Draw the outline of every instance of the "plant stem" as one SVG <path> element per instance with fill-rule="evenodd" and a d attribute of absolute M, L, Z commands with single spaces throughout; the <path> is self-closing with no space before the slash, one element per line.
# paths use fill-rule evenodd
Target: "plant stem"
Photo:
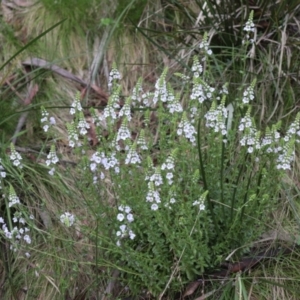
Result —
<path fill-rule="evenodd" d="M 234 185 L 233 196 L 232 194 L 231 205 L 230 217 L 231 221 L 230 222 L 234 221 L 233 220 L 233 213 L 235 204 L 236 196 L 237 189 L 239 181 L 241 177 L 242 173 L 244 169 L 244 163 L 240 168 L 238 176 L 236 181 Z M 248 152 L 245 157 L 245 160 L 246 162 L 249 155 Z"/>
<path fill-rule="evenodd" d="M 199 117 L 197 132 L 197 144 L 199 160 L 199 170 L 203 180 L 204 188 L 205 191 L 209 191 L 209 190 L 206 179 L 204 167 L 201 150 L 201 142 L 200 135 L 201 121 Z M 216 221 L 214 213 L 214 207 L 213 203 L 210 198 L 210 194 L 208 193 L 207 197 L 208 205 L 209 210 L 214 224 L 216 229 L 216 231 L 219 235 L 219 231 L 218 229 L 219 227 Z"/>

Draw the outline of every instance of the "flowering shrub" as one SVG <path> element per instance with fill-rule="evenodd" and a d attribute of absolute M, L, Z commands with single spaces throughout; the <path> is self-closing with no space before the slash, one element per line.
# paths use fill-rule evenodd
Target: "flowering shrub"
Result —
<path fill-rule="evenodd" d="M 108 87 L 111 93 L 108 103 L 100 116 L 91 108 L 93 126 L 86 122 L 79 95 L 75 96 L 70 112 L 73 117 L 72 123 L 66 125 L 69 136 L 69 146 L 78 151 L 79 159 L 77 166 L 78 188 L 86 193 L 85 200 L 92 216 L 99 226 L 89 235 L 103 251 L 103 256 L 97 256 L 99 262 L 121 270 L 124 285 L 137 292 L 145 288 L 155 295 L 161 294 L 169 288 L 175 290 L 207 269 L 217 266 L 228 254 L 237 248 L 236 255 L 240 255 L 265 230 L 270 211 L 276 208 L 279 199 L 280 183 L 284 171 L 291 168 L 295 154 L 295 145 L 300 135 L 300 113 L 284 135 L 279 134 L 280 123 L 258 131 L 251 113 L 251 104 L 255 99 L 255 78 L 241 91 L 238 101 L 229 103 L 229 83 L 219 87 L 211 80 L 206 67 L 210 64 L 213 53 L 209 47 L 208 36 L 204 35 L 200 48 L 201 57 L 194 57 L 191 70 L 192 78 L 182 74 L 177 74 L 183 81 L 183 86 L 190 96 L 182 101 L 167 81 L 167 69 L 162 74 L 155 84 L 153 93 L 143 91 L 141 79 L 121 108 L 120 101 L 121 87 L 119 83 L 121 76 L 115 66 L 111 73 Z M 60 161 L 53 145 L 45 162 L 51 176 L 56 176 L 56 168 Z M 42 126 L 45 132 L 56 123 L 42 107 Z M 58 218 L 67 227 L 71 227 L 76 220 L 73 214 L 66 212 Z M 15 168 L 21 168 L 21 158 L 12 145 L 10 158 Z M 90 129 L 100 142 L 96 150 L 89 146 Z M 8 207 L 19 204 L 16 194 L 10 193 Z M 255 32 L 251 19 L 245 26 L 245 32 Z M 15 235 L 3 225 L 2 232 L 7 238 Z M 1 185 L 5 181 L 6 173 L 0 164 Z M 23 237 L 27 243 L 31 239 Z M 228 117 L 233 113 L 232 120 Z M 154 118 L 155 124 L 150 123 Z"/>

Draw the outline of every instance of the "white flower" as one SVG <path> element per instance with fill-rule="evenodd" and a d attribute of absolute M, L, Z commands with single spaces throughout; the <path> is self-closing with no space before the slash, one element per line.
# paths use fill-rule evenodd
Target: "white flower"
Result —
<path fill-rule="evenodd" d="M 116 141 L 130 139 L 131 137 L 130 131 L 129 130 L 126 124 L 126 123 L 123 122 L 121 126 L 118 131 Z"/>
<path fill-rule="evenodd" d="M 155 203 L 151 205 L 151 210 L 157 211 L 156 210 L 158 209 L 158 205 Z"/>
<path fill-rule="evenodd" d="M 154 182 L 155 186 L 159 186 L 163 184 L 163 181 L 159 168 L 156 168 L 156 169 L 155 173 L 151 176 L 149 180 L 152 182 Z"/>
<path fill-rule="evenodd" d="M 112 85 L 115 80 L 119 80 L 121 79 L 121 75 L 118 70 L 114 67 L 113 67 L 109 75 L 109 79 L 108 86 L 109 90 L 111 89 Z"/>
<path fill-rule="evenodd" d="M 148 150 L 148 149 L 145 139 L 144 134 L 145 136 L 144 130 L 142 130 L 137 141 L 137 145 L 139 145 L 142 150 Z"/>
<path fill-rule="evenodd" d="M 167 102 L 168 96 L 168 92 L 165 77 L 166 79 L 166 70 L 165 70 L 160 77 L 156 82 L 155 87 L 155 91 L 153 101 L 154 104 L 156 104 L 159 99 L 163 102 Z"/>
<path fill-rule="evenodd" d="M 16 204 L 19 204 L 20 202 L 19 197 L 18 197 L 14 194 L 10 194 L 9 197 L 9 207 L 11 207 Z"/>
<path fill-rule="evenodd" d="M 56 121 L 54 117 L 50 117 L 49 120 L 49 121 L 51 125 L 55 125 L 56 123 Z"/>
<path fill-rule="evenodd" d="M 127 228 L 127 226 L 123 224 L 124 225 L 120 225 L 120 227 L 119 227 L 122 233 L 125 233 Z"/>
<path fill-rule="evenodd" d="M 243 29 L 244 31 L 249 32 L 254 32 L 255 30 L 255 24 L 254 24 L 252 19 L 250 18 L 246 23 L 244 28 Z"/>
<path fill-rule="evenodd" d="M 161 168 L 163 170 L 167 169 L 168 170 L 174 170 L 175 165 L 175 161 L 173 157 L 170 155 L 162 165 Z"/>
<path fill-rule="evenodd" d="M 31 239 L 29 235 L 26 235 L 22 238 L 25 240 L 27 244 L 31 244 Z"/>
<path fill-rule="evenodd" d="M 133 214 L 129 213 L 131 214 L 128 214 L 126 218 L 127 218 L 128 222 L 130 222 L 130 223 L 134 221 L 134 219 Z"/>
<path fill-rule="evenodd" d="M 194 56 L 192 70 L 193 74 L 194 72 L 194 77 L 197 78 L 198 78 L 203 71 L 203 68 L 201 64 L 196 56 Z"/>
<path fill-rule="evenodd" d="M 204 49 L 205 52 L 209 55 L 213 54 L 212 53 L 212 52 L 209 48 L 208 37 L 206 33 L 205 34 L 203 37 L 203 39 L 199 46 L 200 49 Z"/>
<path fill-rule="evenodd" d="M 244 104 L 248 104 L 250 101 L 254 100 L 255 96 L 254 98 L 254 88 L 252 85 L 246 89 L 243 94 L 243 98 L 242 100 Z"/>
<path fill-rule="evenodd" d="M 45 132 L 47 132 L 51 125 L 52 126 L 56 124 L 55 118 L 53 117 L 47 118 L 49 117 L 49 113 L 46 111 L 44 107 L 42 107 L 42 117 L 40 121 L 42 122 L 40 123 L 46 123 L 43 126 L 44 133 Z"/>
<path fill-rule="evenodd" d="M 176 200 L 175 198 L 171 198 L 170 201 L 171 204 L 173 204 L 177 201 Z"/>
<path fill-rule="evenodd" d="M 114 106 L 109 102 L 107 106 L 105 108 L 103 112 L 103 117 L 100 119 L 106 120 L 107 118 L 111 118 L 112 120 L 116 120 L 117 118 L 117 116 Z"/>
<path fill-rule="evenodd" d="M 49 175 L 53 176 L 55 172 L 55 168 L 53 167 L 48 171 Z"/>
<path fill-rule="evenodd" d="M 166 177 L 168 181 L 168 182 L 170 186 L 173 182 L 173 180 L 172 180 L 174 176 L 173 173 L 170 172 L 166 174 Z"/>
<path fill-rule="evenodd" d="M 136 236 L 132 230 L 129 231 L 129 236 L 132 241 L 135 237 Z"/>
<path fill-rule="evenodd" d="M 60 219 L 61 223 L 62 223 L 68 227 L 70 227 L 74 224 L 75 220 L 75 216 L 72 214 L 68 212 L 66 212 L 60 216 Z"/>
<path fill-rule="evenodd" d="M 48 166 L 52 164 L 56 164 L 59 160 L 56 154 L 56 152 L 54 146 L 52 146 L 50 151 L 48 155 L 47 156 L 46 165 Z"/>
<path fill-rule="evenodd" d="M 71 105 L 70 114 L 72 115 L 76 113 L 76 111 L 82 111 L 82 107 L 80 101 L 80 97 L 79 92 L 75 97 L 75 98 L 72 104 Z"/>
<path fill-rule="evenodd" d="M 124 214 L 120 213 L 117 215 L 117 219 L 120 221 L 123 221 L 125 217 L 124 218 Z"/>
<path fill-rule="evenodd" d="M 131 212 L 131 208 L 129 206 L 125 206 L 125 208 L 124 208 L 126 213 L 129 214 Z"/>
<path fill-rule="evenodd" d="M 127 117 L 127 120 L 130 121 L 132 117 L 131 116 L 131 110 L 129 102 L 126 102 L 125 104 L 119 112 L 119 117 L 123 116 Z"/>
<path fill-rule="evenodd" d="M 13 163 L 13 165 L 18 167 L 21 168 L 24 166 L 21 163 L 22 158 L 20 154 L 16 151 L 14 146 L 15 145 L 11 144 L 11 150 L 10 159 Z"/>
<path fill-rule="evenodd" d="M 127 154 L 125 161 L 125 164 L 131 164 L 129 163 L 134 164 L 141 163 L 141 160 L 138 154 L 135 149 L 136 145 L 133 145 Z"/>
<path fill-rule="evenodd" d="M 202 201 L 198 200 L 197 200 L 193 202 L 193 206 L 199 205 L 199 210 L 205 210 L 205 206 Z"/>
<path fill-rule="evenodd" d="M 81 135 L 83 135 L 87 134 L 88 131 L 86 130 L 90 128 L 90 126 L 84 118 L 81 118 L 78 123 L 77 128 L 78 128 Z"/>
<path fill-rule="evenodd" d="M 225 97 L 224 100 L 222 100 L 221 104 L 216 107 L 216 103 L 214 101 L 209 111 L 205 114 L 206 123 L 206 127 L 208 127 L 214 129 L 214 132 L 219 132 L 223 135 L 227 135 L 226 124 L 226 119 L 228 115 L 227 109 L 225 107 Z"/>
<path fill-rule="evenodd" d="M 178 126 L 177 133 L 179 135 L 184 135 L 194 146 L 196 141 L 195 134 L 196 136 L 196 131 L 192 124 L 185 118 L 185 119 L 183 118 L 181 122 L 180 122 Z"/>

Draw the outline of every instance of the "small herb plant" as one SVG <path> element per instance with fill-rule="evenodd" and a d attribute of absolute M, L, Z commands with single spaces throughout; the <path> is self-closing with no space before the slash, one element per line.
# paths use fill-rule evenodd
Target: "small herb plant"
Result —
<path fill-rule="evenodd" d="M 165 69 L 155 85 L 153 92 L 144 92 L 141 79 L 124 102 L 121 98 L 121 76 L 115 66 L 110 73 L 109 84 L 111 95 L 105 109 L 101 112 L 92 108 L 89 112 L 92 121 L 88 123 L 86 117 L 87 112 L 82 108 L 79 93 L 75 98 L 70 111 L 74 121 L 65 125 L 69 135 L 69 147 L 77 154 L 78 160 L 76 167 L 78 189 L 82 195 L 95 226 L 91 228 L 85 227 L 85 233 L 94 244 L 97 252 L 94 264 L 120 270 L 120 282 L 136 294 L 145 289 L 155 296 L 162 296 L 169 291 L 179 291 L 183 285 L 210 269 L 217 266 L 235 249 L 237 257 L 248 250 L 252 242 L 266 230 L 270 221 L 270 212 L 275 209 L 280 200 L 280 183 L 285 171 L 290 169 L 295 155 L 295 146 L 300 134 L 300 113 L 283 136 L 279 123 L 258 130 L 251 114 L 251 107 L 255 100 L 255 77 L 231 100 L 234 92 L 229 89 L 231 83 L 225 83 L 221 86 L 216 85 L 210 74 L 213 54 L 206 33 L 200 45 L 200 55 L 194 57 L 191 68 L 192 78 L 182 74 L 174 74 L 182 80 L 183 90 L 189 93 L 189 97 L 176 93 L 167 81 L 168 73 Z M 1 217 L 2 228 L 1 233 L 11 244 L 14 249 L 16 238 L 32 243 L 31 239 L 17 231 L 11 221 L 15 219 L 10 212 L 13 207 L 19 215 L 21 204 L 12 186 L 6 179 L 6 169 L 0 165 L 1 184 L 5 197 L 8 225 Z M 60 176 L 59 157 L 54 142 L 44 163 L 51 176 Z M 56 218 L 67 227 L 71 227 L 82 219 L 71 209 Z M 43 106 L 41 124 L 47 135 L 55 128 L 55 121 Z M 255 29 L 251 15 L 244 29 L 247 33 L 244 43 L 245 50 L 255 42 L 250 37 Z M 20 154 L 11 146 L 11 168 L 21 168 L 22 164 Z M 98 143 L 96 147 L 90 145 L 95 139 Z"/>

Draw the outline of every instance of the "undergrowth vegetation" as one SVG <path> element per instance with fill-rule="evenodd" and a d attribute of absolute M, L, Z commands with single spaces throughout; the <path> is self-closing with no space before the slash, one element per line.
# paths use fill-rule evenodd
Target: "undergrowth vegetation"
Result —
<path fill-rule="evenodd" d="M 1 69 L 5 85 L 2 95 L 11 102 L 1 100 L 0 183 L 1 192 L 0 221 L 1 246 L 0 257 L 0 296 L 9 299 L 122 299 L 126 297 L 165 299 L 181 299 L 187 285 L 219 267 L 225 261 L 238 261 L 246 255 L 257 253 L 266 246 L 280 249 L 282 243 L 294 248 L 285 259 L 280 253 L 262 268 L 209 282 L 193 295 L 218 299 L 299 299 L 299 293 L 295 287 L 300 278 L 297 266 L 297 253 L 299 221 L 298 143 L 300 139 L 300 115 L 297 111 L 297 55 L 289 47 L 286 36 L 288 21 L 271 6 L 263 5 L 250 12 L 248 4 L 241 8 L 228 3 L 228 12 L 221 14 L 217 3 L 206 1 L 198 17 L 196 12 L 202 5 L 196 1 L 185 6 L 179 1 L 166 1 L 165 7 L 144 1 L 127 1 L 122 5 L 112 2 L 104 7 L 112 14 L 104 14 L 99 22 L 92 18 L 97 10 L 85 5 L 89 1 L 79 1 L 74 11 L 72 2 L 42 0 L 26 16 L 29 30 L 22 43 L 35 36 L 35 39 L 9 59 L 6 53 Z M 20 55 L 26 75 L 19 71 L 12 77 L 7 76 Z M 296 2 L 290 1 L 283 12 L 296 15 Z M 145 38 L 139 44 L 133 42 L 136 32 Z M 213 14 L 217 25 L 206 31 Z M 73 26 L 75 39 L 65 40 Z M 65 43 L 57 44 L 53 41 L 61 34 Z M 103 34 L 102 40 L 92 34 L 98 30 Z M 276 45 L 271 40 L 277 33 L 280 37 Z M 43 20 L 45 12 L 56 17 Z M 15 42 L 8 49 L 18 49 Z M 66 79 L 74 81 L 78 86 L 71 85 Z M 78 26 L 80 18 L 86 27 Z M 87 73 L 83 66 L 88 64 L 90 68 Z M 155 57 L 158 48 L 162 57 Z M 34 22 L 44 25 L 39 28 Z M 51 57 L 57 51 L 54 61 Z"/>

